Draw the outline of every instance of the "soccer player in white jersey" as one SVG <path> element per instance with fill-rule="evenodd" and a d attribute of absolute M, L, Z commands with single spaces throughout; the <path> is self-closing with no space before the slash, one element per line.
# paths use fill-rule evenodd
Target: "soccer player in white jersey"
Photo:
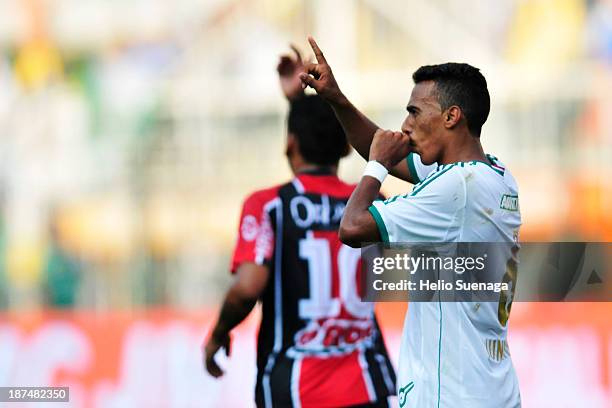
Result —
<path fill-rule="evenodd" d="M 421 67 L 413 75 L 414 85 L 407 108 L 408 114 L 399 132 L 380 129 L 351 104 L 341 91 L 325 58 L 313 38 L 308 38 L 318 61 L 306 66 L 301 78 L 304 85 L 312 87 L 332 105 L 351 143 L 368 162 L 365 173 L 347 205 L 340 227 L 341 241 L 356 247 L 363 242 L 516 242 L 521 224 L 516 183 L 510 173 L 495 157 L 485 154 L 480 143 L 481 129 L 489 114 L 490 102 L 486 81 L 479 70 L 469 65 L 452 63 Z M 516 407 L 521 405 L 518 381 L 511 361 L 506 339 L 509 305 L 500 303 L 442 302 L 436 301 L 410 304 L 405 322 L 399 361 L 398 392 L 400 407 Z M 416 184 L 412 192 L 384 202 L 375 200 L 387 172 Z"/>

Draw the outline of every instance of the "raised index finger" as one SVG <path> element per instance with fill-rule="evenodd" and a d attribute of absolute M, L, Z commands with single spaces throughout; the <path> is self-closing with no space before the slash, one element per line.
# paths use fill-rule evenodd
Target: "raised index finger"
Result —
<path fill-rule="evenodd" d="M 313 37 L 309 36 L 308 40 L 314 53 L 318 63 L 320 64 L 323 63 L 327 63 L 325 58 L 323 54 Z"/>

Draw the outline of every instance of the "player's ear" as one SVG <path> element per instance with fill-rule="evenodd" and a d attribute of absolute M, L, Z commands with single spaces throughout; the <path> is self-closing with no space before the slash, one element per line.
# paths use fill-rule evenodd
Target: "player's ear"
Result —
<path fill-rule="evenodd" d="M 454 127 L 458 124 L 461 119 L 463 115 L 461 110 L 458 106 L 454 105 L 450 107 L 443 113 L 443 117 L 445 128 L 450 129 Z"/>

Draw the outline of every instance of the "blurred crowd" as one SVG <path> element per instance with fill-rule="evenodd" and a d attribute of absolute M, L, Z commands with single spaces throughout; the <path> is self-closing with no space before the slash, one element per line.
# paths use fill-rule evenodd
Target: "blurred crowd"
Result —
<path fill-rule="evenodd" d="M 130 1 L 25 0 L 0 2 L 0 309 L 19 310 L 44 307 L 104 309 L 162 305 L 191 308 L 213 303 L 228 278 L 227 267 L 242 198 L 253 190 L 290 177 L 283 156 L 285 103 L 278 88 L 274 66 L 291 41 L 304 48 L 306 35 L 314 34 L 326 51 L 346 92 L 384 127 L 398 128 L 403 116 L 412 72 L 420 65 L 458 59 L 481 67 L 489 82 L 493 103 L 490 123 L 484 128 L 483 145 L 512 168 L 520 183 L 524 240 L 581 240 L 608 241 L 612 239 L 612 121 L 612 25 L 612 0 L 505 0 L 497 2 L 435 0 L 429 2 L 338 0 L 331 11 L 327 2 L 299 0 Z M 353 154 L 342 167 L 341 174 L 350 181 L 357 180 L 363 165 Z M 390 181 L 385 187 L 390 192 L 406 190 L 408 186 Z"/>

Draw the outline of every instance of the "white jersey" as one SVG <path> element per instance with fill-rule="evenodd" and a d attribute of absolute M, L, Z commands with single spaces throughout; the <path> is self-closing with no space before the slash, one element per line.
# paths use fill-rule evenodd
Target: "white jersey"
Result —
<path fill-rule="evenodd" d="M 521 406 L 518 382 L 511 360 L 507 343 L 507 315 L 502 317 L 497 303 L 451 302 L 413 302 L 409 306 L 404 325 L 399 361 L 398 392 L 400 407 L 517 407 Z M 487 156 L 491 163 L 475 161 L 435 166 L 424 166 L 417 155 L 411 154 L 407 160 L 413 177 L 418 177 L 418 182 L 411 193 L 386 200 L 374 202 L 370 209 L 385 242 L 512 242 L 517 240 L 521 221 L 518 203 L 518 190 L 514 178 L 494 156 Z"/>

